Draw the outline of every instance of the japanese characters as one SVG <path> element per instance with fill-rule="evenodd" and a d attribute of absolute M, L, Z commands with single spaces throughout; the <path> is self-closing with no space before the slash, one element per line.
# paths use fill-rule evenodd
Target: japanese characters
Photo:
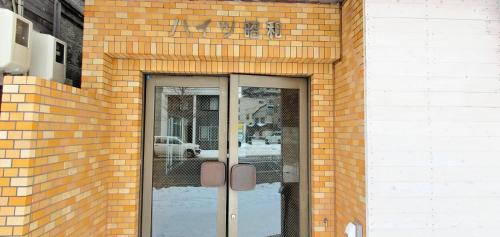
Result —
<path fill-rule="evenodd" d="M 246 21 L 242 23 L 244 36 L 249 39 L 261 39 L 262 37 L 266 37 L 270 40 L 275 40 L 281 38 L 282 34 L 282 24 L 278 21 L 268 21 L 263 24 L 257 20 L 252 20 L 250 21 Z M 230 38 L 235 32 L 235 28 L 237 28 L 238 23 L 231 21 L 219 21 L 214 25 L 224 34 L 224 38 Z M 189 21 L 186 19 L 176 19 L 173 23 L 169 36 L 174 36 L 181 26 L 188 37 L 192 37 L 192 32 L 190 28 Z M 211 19 L 208 19 L 194 26 L 194 29 L 198 32 L 202 33 L 202 37 L 205 38 L 207 37 L 207 32 L 212 32 L 209 27 L 213 26 Z M 266 33 L 262 33 L 262 31 Z"/>

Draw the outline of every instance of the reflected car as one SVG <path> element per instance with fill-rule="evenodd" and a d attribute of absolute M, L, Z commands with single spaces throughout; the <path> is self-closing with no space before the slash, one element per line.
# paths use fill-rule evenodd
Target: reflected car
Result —
<path fill-rule="evenodd" d="M 274 132 L 270 135 L 265 137 L 265 143 L 268 144 L 281 144 L 281 133 L 279 130 L 278 132 Z"/>
<path fill-rule="evenodd" d="M 154 136 L 154 155 L 158 157 L 165 157 L 169 156 L 172 157 L 176 157 L 195 158 L 200 154 L 201 150 L 199 145 L 191 143 L 185 143 L 177 137 L 173 136 Z"/>

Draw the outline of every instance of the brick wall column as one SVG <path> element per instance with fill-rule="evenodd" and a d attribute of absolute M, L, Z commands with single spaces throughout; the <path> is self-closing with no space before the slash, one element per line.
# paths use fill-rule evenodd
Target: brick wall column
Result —
<path fill-rule="evenodd" d="M 36 126 L 34 121 L 37 119 L 38 115 L 39 106 L 35 103 L 39 101 L 39 96 L 24 94 L 27 92 L 36 92 L 36 88 L 26 85 L 27 81 L 31 81 L 35 78 L 22 78 L 4 77 L 4 83 L 0 119 L 0 230 L 0 236 L 22 236 L 28 233 L 29 226 L 33 186 L 33 168 L 35 153 L 34 147 L 36 142 L 36 135 L 33 131 Z"/>
<path fill-rule="evenodd" d="M 41 236 L 45 235 L 84 236 L 103 235 L 106 219 L 106 185 L 105 181 L 106 169 L 105 164 L 109 156 L 109 139 L 106 103 L 95 99 L 79 89 L 34 77 L 6 77 L 4 81 L 4 93 L 0 118 L 0 236 Z"/>

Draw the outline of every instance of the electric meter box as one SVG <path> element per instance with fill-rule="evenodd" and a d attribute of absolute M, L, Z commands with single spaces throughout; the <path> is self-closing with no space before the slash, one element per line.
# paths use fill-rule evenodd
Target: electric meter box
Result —
<path fill-rule="evenodd" d="M 29 71 L 31 59 L 33 25 L 30 21 L 15 13 L 7 9 L 0 8 L 0 29 L 1 33 L 0 40 L 0 73 L 23 74 Z"/>
<path fill-rule="evenodd" d="M 66 63 L 67 47 L 66 43 L 50 35 L 36 32 L 33 32 L 32 43 L 32 55 L 31 60 L 30 75 L 40 77 L 49 80 L 53 80 L 64 84 L 66 77 Z"/>

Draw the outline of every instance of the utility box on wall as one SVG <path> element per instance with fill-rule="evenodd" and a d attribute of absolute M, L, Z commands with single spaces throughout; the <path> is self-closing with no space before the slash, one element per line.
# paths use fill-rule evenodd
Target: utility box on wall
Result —
<path fill-rule="evenodd" d="M 42 34 L 37 32 L 33 32 L 31 66 L 30 71 L 30 75 L 41 77 L 48 80 L 54 80 L 61 83 L 64 83 L 66 78 L 66 63 L 67 47 L 66 43 L 50 35 L 46 34 Z"/>
<path fill-rule="evenodd" d="M 31 58 L 32 40 L 32 32 L 33 26 L 31 22 L 19 15 L 7 9 L 0 8 L 0 35 L 1 33 L 0 42 L 0 72 L 3 72 L 13 74 L 24 74 L 29 70 Z"/>

